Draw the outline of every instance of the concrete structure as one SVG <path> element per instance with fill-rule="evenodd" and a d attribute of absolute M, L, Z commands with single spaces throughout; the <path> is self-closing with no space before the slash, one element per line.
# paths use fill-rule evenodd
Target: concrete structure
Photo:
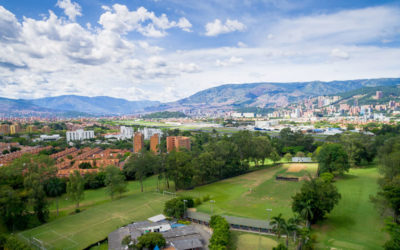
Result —
<path fill-rule="evenodd" d="M 292 162 L 312 162 L 312 161 L 311 157 L 292 157 Z"/>
<path fill-rule="evenodd" d="M 61 138 L 59 134 L 50 135 L 46 135 L 46 134 L 44 135 L 40 135 L 40 141 L 56 141 L 60 139 Z"/>
<path fill-rule="evenodd" d="M 151 136 L 150 141 L 150 150 L 155 153 L 158 153 L 159 151 L 158 144 L 159 146 L 160 140 L 159 134 L 153 134 L 155 135 Z"/>
<path fill-rule="evenodd" d="M 383 96 L 383 92 L 381 91 L 376 91 L 375 99 L 378 100 L 382 98 Z"/>
<path fill-rule="evenodd" d="M 136 132 L 134 135 L 133 144 L 133 149 L 135 153 L 137 153 L 141 151 L 143 149 L 144 145 L 144 135 L 141 133 L 140 132 Z"/>
<path fill-rule="evenodd" d="M 84 131 L 83 129 L 79 129 L 75 131 L 68 131 L 66 132 L 66 136 L 67 142 L 74 141 L 80 141 L 90 139 L 95 137 L 94 132 L 95 131 Z"/>
<path fill-rule="evenodd" d="M 168 136 L 167 139 L 167 151 L 170 152 L 175 149 L 177 152 L 182 147 L 187 149 L 188 150 L 192 149 L 191 148 L 190 143 L 190 139 L 189 137 L 177 136 Z"/>
<path fill-rule="evenodd" d="M 155 134 L 159 134 L 160 138 L 162 136 L 163 132 L 162 133 L 161 129 L 154 128 L 150 128 L 144 127 L 146 128 L 140 129 L 137 131 L 141 133 L 144 135 L 144 139 L 146 140 L 150 140 L 151 136 L 153 136 Z"/>
<path fill-rule="evenodd" d="M 41 132 L 44 133 L 48 134 L 52 131 L 51 130 L 49 126 L 44 126 L 43 128 L 42 126 Z"/>

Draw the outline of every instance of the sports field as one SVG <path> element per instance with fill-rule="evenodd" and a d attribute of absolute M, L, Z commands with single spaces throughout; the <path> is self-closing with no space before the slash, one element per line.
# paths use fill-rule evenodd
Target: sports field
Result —
<path fill-rule="evenodd" d="M 146 193 L 140 193 L 128 196 L 115 201 L 102 204 L 89 208 L 78 214 L 66 216 L 30 230 L 25 231 L 19 234 L 23 238 L 28 240 L 33 238 L 41 241 L 46 249 L 81 249 L 106 238 L 109 233 L 124 225 L 131 223 L 135 221 L 144 220 L 149 217 L 153 216 L 162 212 L 164 202 L 170 198 L 157 193 L 148 192 Z"/>
<path fill-rule="evenodd" d="M 287 218 L 292 217 L 291 202 L 291 198 L 300 188 L 303 182 L 281 181 L 274 180 L 276 176 L 301 177 L 307 176 L 307 173 L 315 174 L 317 168 L 317 164 L 282 164 L 282 165 L 253 172 L 196 188 L 190 191 L 183 192 L 196 197 L 202 197 L 208 194 L 215 203 L 206 202 L 196 208 L 197 210 L 203 212 L 211 214 L 211 209 L 216 214 L 220 214 L 262 219 L 277 215 L 281 213 Z M 268 215 L 266 208 L 273 210 Z"/>

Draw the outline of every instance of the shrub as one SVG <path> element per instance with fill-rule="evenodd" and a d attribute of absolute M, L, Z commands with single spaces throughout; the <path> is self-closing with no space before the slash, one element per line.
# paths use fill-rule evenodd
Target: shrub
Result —
<path fill-rule="evenodd" d="M 194 203 L 194 205 L 195 207 L 201 205 L 202 203 L 202 202 L 201 198 L 195 198 Z"/>
<path fill-rule="evenodd" d="M 158 233 L 150 232 L 139 237 L 138 240 L 137 246 L 139 249 L 143 249 L 145 248 L 150 249 L 154 249 L 156 245 L 157 246 L 160 248 L 164 247 L 166 245 L 166 241 L 162 234 Z"/>
<path fill-rule="evenodd" d="M 207 195 L 203 196 L 202 200 L 204 201 L 202 202 L 206 202 L 210 200 L 210 195 Z"/>
<path fill-rule="evenodd" d="M 230 236 L 230 232 L 229 230 L 230 226 L 226 219 L 221 216 L 217 215 L 215 215 L 211 217 L 210 222 L 210 226 L 213 230 L 213 232 L 212 236 L 210 240 L 210 244 L 209 246 L 210 250 L 216 250 L 227 249 L 227 247 L 229 243 Z"/>

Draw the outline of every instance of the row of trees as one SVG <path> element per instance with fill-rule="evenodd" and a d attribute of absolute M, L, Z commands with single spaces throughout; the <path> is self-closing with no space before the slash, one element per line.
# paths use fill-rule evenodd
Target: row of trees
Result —
<path fill-rule="evenodd" d="M 230 226 L 226 219 L 224 217 L 217 215 L 213 215 L 210 220 L 209 224 L 213 231 L 212 237 L 210 239 L 209 249 L 212 250 L 218 250 L 227 249 L 229 243 L 230 237 L 230 232 L 229 230 Z"/>
<path fill-rule="evenodd" d="M 88 175 L 84 177 L 80 175 L 78 171 L 74 173 L 67 179 L 61 179 L 56 177 L 57 170 L 54 165 L 54 160 L 43 154 L 35 155 L 26 154 L 15 160 L 8 166 L 0 168 L 0 215 L 7 228 L 12 231 L 36 226 L 47 221 L 49 217 L 49 205 L 50 197 L 55 197 L 58 216 L 58 197 L 66 192 L 70 200 L 76 202 L 76 208 L 79 209 L 79 203 L 84 197 L 84 188 L 87 183 L 103 182 L 99 186 L 105 185 L 109 194 L 113 199 L 117 194 L 121 195 L 126 189 L 125 177 L 119 169 L 113 166 L 106 167 L 103 174 L 95 175 Z"/>

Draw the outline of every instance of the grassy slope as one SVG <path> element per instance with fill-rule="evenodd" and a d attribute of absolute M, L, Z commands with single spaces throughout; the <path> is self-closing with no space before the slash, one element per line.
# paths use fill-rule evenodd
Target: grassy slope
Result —
<path fill-rule="evenodd" d="M 57 249 L 71 247 L 74 249 L 83 248 L 106 238 L 109 233 L 118 228 L 133 221 L 145 219 L 161 212 L 162 211 L 164 202 L 170 198 L 155 193 L 157 180 L 156 176 L 152 176 L 144 181 L 144 193 L 140 193 L 140 184 L 136 181 L 130 181 L 127 187 L 128 191 L 124 194 L 122 198 L 112 201 L 105 188 L 101 188 L 96 190 L 85 190 L 85 199 L 81 202 L 80 207 L 83 212 L 78 214 L 70 215 L 75 209 L 75 203 L 68 200 L 64 194 L 59 200 L 60 216 L 56 218 L 55 201 L 50 205 L 51 215 L 50 222 L 43 225 L 20 233 L 27 238 L 34 237 L 44 242 L 48 248 Z M 59 235 L 67 236 L 64 238 Z M 163 182 L 160 187 L 163 188 Z"/>
<path fill-rule="evenodd" d="M 110 198 L 105 188 L 100 188 L 95 190 L 86 190 L 85 193 L 84 200 L 80 204 L 80 208 L 85 209 L 98 205 L 109 202 Z M 67 215 L 72 212 L 75 208 L 75 203 L 67 199 L 66 193 L 59 198 L 59 203 L 60 217 Z M 140 186 L 139 182 L 135 181 L 128 181 L 127 192 L 123 194 L 123 198 L 124 197 L 131 195 L 140 193 Z M 144 181 L 144 192 L 152 191 L 156 191 L 157 176 L 153 176 Z M 51 214 L 50 221 L 56 219 L 56 204 L 55 199 L 52 199 L 53 202 L 51 203 L 50 208 Z M 164 189 L 164 184 L 162 180 L 159 187 Z"/>
<path fill-rule="evenodd" d="M 285 174 L 287 169 L 288 163 L 282 166 L 269 168 L 225 180 L 211 184 L 195 188 L 194 190 L 183 192 L 194 197 L 202 197 L 209 194 L 215 202 L 213 206 L 213 213 L 262 219 L 266 219 L 268 215 L 265 208 L 272 208 L 271 217 L 281 213 L 287 218 L 293 215 L 290 206 L 291 202 L 291 198 L 301 186 L 301 182 L 276 181 L 274 177 L 278 174 Z M 211 213 L 211 204 L 207 202 L 197 207 L 197 210 L 206 213 Z M 308 164 L 309 172 L 316 172 L 316 164 Z M 305 171 L 302 171 L 294 175 L 305 175 Z"/>
<path fill-rule="evenodd" d="M 317 233 L 318 248 L 326 248 L 331 247 L 345 249 L 380 249 L 388 236 L 381 230 L 383 226 L 382 219 L 370 201 L 368 196 L 376 194 L 378 186 L 377 183 L 378 173 L 376 168 L 369 168 L 367 169 L 352 169 L 346 177 L 335 182 L 342 196 L 338 206 L 334 208 L 328 218 L 319 225 L 314 228 Z"/>

